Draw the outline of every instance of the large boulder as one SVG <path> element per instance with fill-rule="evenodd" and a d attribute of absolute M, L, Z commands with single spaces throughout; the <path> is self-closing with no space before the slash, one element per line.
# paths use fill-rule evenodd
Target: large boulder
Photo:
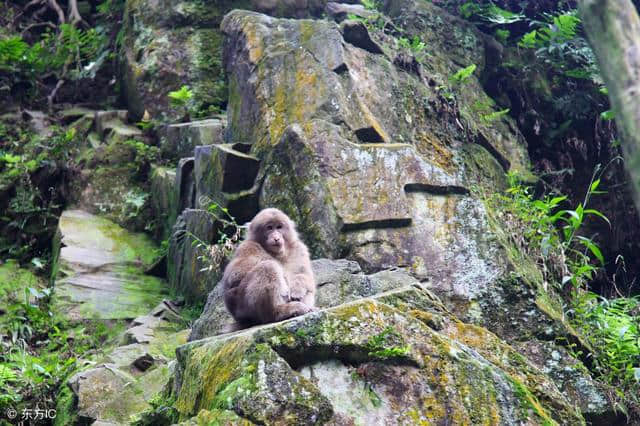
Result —
<path fill-rule="evenodd" d="M 579 412 L 544 373 L 493 334 L 482 328 L 461 322 L 450 315 L 436 297 L 420 287 L 405 287 L 373 298 L 363 299 L 280 323 L 255 328 L 234 334 L 195 341 L 177 348 L 178 369 L 170 399 L 181 421 L 204 415 L 200 410 L 213 410 L 219 415 L 227 410 L 248 421 L 260 424 L 279 424 L 284 421 L 297 424 L 352 424 L 356 422 L 390 424 L 442 423 L 461 424 L 585 424 Z"/>
<path fill-rule="evenodd" d="M 322 16 L 327 0 L 217 0 L 213 2 L 203 2 L 199 0 L 127 0 L 125 4 L 124 25 L 120 70 L 123 95 L 134 118 L 139 119 L 147 112 L 150 117 L 160 121 L 170 122 L 185 119 L 185 113 L 194 119 L 215 115 L 227 105 L 227 89 L 221 64 L 222 35 L 218 27 L 224 15 L 233 8 L 256 10 L 276 16 L 297 18 Z M 175 107 L 170 104 L 168 93 L 179 89 L 184 85 L 190 86 L 193 95 L 185 107 Z"/>
<path fill-rule="evenodd" d="M 243 152 L 249 146 L 242 144 L 219 144 L 200 146 L 196 147 L 194 153 L 194 169 L 195 195 L 199 208 L 207 209 L 213 205 L 214 211 L 218 207 L 228 208 L 229 214 L 240 224 L 250 221 L 258 211 L 258 193 L 259 189 L 255 182 L 259 167 L 259 162 L 257 158 Z"/>
<path fill-rule="evenodd" d="M 484 40 L 471 25 L 459 24 L 461 45 L 452 57 L 448 43 L 430 43 L 432 51 L 418 75 L 399 66 L 393 59 L 399 52 L 394 40 L 381 31 L 369 33 L 369 38 L 383 47 L 384 53 L 372 51 L 357 38 L 344 38 L 339 26 L 329 21 L 283 20 L 252 12 L 235 10 L 227 15 L 221 25 L 225 33 L 224 60 L 230 87 L 227 135 L 228 142 L 252 142 L 251 152 L 262 160 L 260 206 L 279 206 L 296 221 L 314 257 L 337 257 L 340 253 L 359 261 L 368 273 L 395 266 L 407 267 L 420 280 L 430 280 L 441 293 L 468 300 L 480 297 L 507 268 L 489 228 L 484 205 L 470 190 L 475 186 L 498 188 L 504 185 L 503 168 L 523 169 L 527 164 L 526 148 L 514 124 L 505 118 L 507 125 L 496 127 L 497 136 L 485 135 L 481 142 L 470 129 L 472 118 L 468 119 L 440 94 L 440 89 L 463 63 L 476 63 L 481 70 L 484 63 Z M 460 91 L 469 102 L 488 102 L 488 98 L 473 74 Z M 436 13 L 450 19 L 442 10 L 425 2 L 422 20 L 437 20 Z M 436 37 L 425 30 L 425 37 Z"/>

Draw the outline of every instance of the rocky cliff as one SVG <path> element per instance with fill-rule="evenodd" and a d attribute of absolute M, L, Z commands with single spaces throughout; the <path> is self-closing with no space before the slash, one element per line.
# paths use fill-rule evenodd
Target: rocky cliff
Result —
<path fill-rule="evenodd" d="M 580 336 L 565 322 L 559 297 L 544 281 L 536 264 L 512 251 L 496 212 L 485 204 L 486 195 L 505 189 L 505 172 L 529 170 L 526 142 L 515 121 L 498 111 L 482 84 L 501 49 L 495 40 L 430 2 L 415 0 L 385 1 L 374 11 L 352 2 L 284 1 L 224 2 L 127 0 L 121 73 L 124 95 L 133 116 L 151 115 L 164 123 L 158 130 L 160 151 L 173 167 L 155 167 L 151 176 L 154 216 L 160 220 L 158 236 L 168 239 L 167 272 L 170 289 L 191 303 L 206 300 L 205 310 L 189 332 L 189 341 L 168 355 L 139 346 L 120 353 L 145 352 L 162 371 L 158 395 L 145 394 L 135 405 L 112 402 L 109 410 L 98 409 L 93 387 L 79 387 L 80 375 L 69 380 L 74 395 L 63 410 L 97 422 L 152 424 L 533 424 L 606 424 L 616 418 L 602 387 L 594 382 L 585 366 L 568 352 L 574 348 L 588 350 Z M 220 334 L 229 321 L 216 285 L 224 265 L 224 255 L 211 265 L 205 244 L 215 244 L 226 225 L 207 210 L 213 202 L 244 224 L 262 207 L 279 207 L 293 219 L 313 255 L 320 310 L 298 318 L 228 334 Z M 185 117 L 168 106 L 164 87 L 181 83 L 195 89 L 190 119 L 226 112 L 201 121 L 173 122 Z M 128 355 L 123 363 L 110 359 L 109 369 L 129 372 L 139 357 Z M 99 382 L 106 371 L 101 367 L 83 374 Z M 419 50 L 400 41 L 416 39 L 424 43 Z M 173 335 L 172 350 L 186 333 Z M 129 344 L 148 345 L 154 342 L 133 340 Z M 145 382 L 137 378 L 134 384 L 144 390 Z M 118 390 L 127 378 L 116 379 Z"/>

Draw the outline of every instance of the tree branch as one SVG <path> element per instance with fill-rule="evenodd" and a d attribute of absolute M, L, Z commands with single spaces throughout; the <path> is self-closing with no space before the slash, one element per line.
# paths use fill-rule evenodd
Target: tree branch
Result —
<path fill-rule="evenodd" d="M 75 25 L 76 24 L 84 21 L 80 14 L 78 9 L 77 0 L 69 0 L 69 4 L 71 23 Z"/>
<path fill-rule="evenodd" d="M 633 3 L 629 0 L 579 0 L 579 12 L 583 22 L 586 34 L 598 60 L 600 71 L 608 89 L 611 105 L 614 112 L 617 126 L 620 132 L 621 144 L 625 158 L 625 166 L 631 178 L 631 186 L 636 207 L 640 212 L 640 19 Z"/>
<path fill-rule="evenodd" d="M 62 9 L 55 0 L 48 0 L 48 3 L 51 8 L 57 13 L 59 23 L 62 24 L 66 23 L 66 21 L 64 13 Z"/>

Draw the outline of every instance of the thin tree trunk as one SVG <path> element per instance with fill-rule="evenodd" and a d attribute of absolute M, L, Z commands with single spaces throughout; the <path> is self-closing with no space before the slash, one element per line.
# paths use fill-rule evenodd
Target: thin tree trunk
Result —
<path fill-rule="evenodd" d="M 640 18 L 631 0 L 579 0 L 579 12 L 588 38 L 597 58 L 601 72 L 607 87 L 612 107 L 621 138 L 621 143 L 625 158 L 625 166 L 631 178 L 636 207 L 640 212 L 640 41 Z"/>

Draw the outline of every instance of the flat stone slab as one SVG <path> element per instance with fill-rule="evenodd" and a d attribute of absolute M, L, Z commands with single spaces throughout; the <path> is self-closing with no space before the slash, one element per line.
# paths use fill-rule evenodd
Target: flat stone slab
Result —
<path fill-rule="evenodd" d="M 60 264 L 70 267 L 77 272 L 104 266 L 114 263 L 123 263 L 140 264 L 140 270 L 153 264 L 157 256 L 154 252 L 156 247 L 152 240 L 144 234 L 130 232 L 110 221 L 82 210 L 66 210 L 60 217 L 59 228 L 62 238 L 62 247 L 60 255 Z"/>
<path fill-rule="evenodd" d="M 156 247 L 146 235 L 132 233 L 108 220 L 80 210 L 68 210 L 62 214 L 59 225 L 59 230 L 61 237 L 61 248 L 58 263 L 60 272 L 56 278 L 56 299 L 60 308 L 71 319 L 131 319 L 143 315 L 159 303 L 166 296 L 167 286 L 165 281 L 155 277 L 145 275 L 143 271 L 152 264 L 156 257 Z"/>

